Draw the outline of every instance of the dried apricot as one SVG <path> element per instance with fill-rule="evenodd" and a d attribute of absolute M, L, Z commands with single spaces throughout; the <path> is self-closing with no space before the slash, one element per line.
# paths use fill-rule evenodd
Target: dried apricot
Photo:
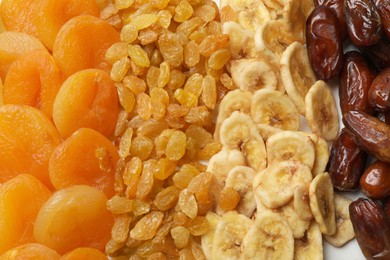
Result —
<path fill-rule="evenodd" d="M 0 77 L 4 80 L 10 66 L 19 56 L 24 55 L 30 51 L 38 49 L 45 50 L 45 46 L 36 38 L 32 36 L 25 33 L 16 32 L 12 31 L 7 31 L 0 34 Z"/>
<path fill-rule="evenodd" d="M 110 65 L 105 59 L 105 53 L 110 46 L 119 41 L 119 33 L 109 24 L 105 21 L 96 17 L 88 15 L 81 15 L 71 19 L 62 26 L 58 33 L 53 46 L 53 55 L 62 73 L 65 78 L 80 70 L 91 68 L 97 68 L 109 71 Z"/>
<path fill-rule="evenodd" d="M 107 258 L 103 253 L 98 250 L 94 248 L 85 247 L 81 247 L 75 249 L 70 252 L 67 253 L 60 258 L 62 260 L 81 260 L 79 259 L 88 260 L 106 260 Z"/>
<path fill-rule="evenodd" d="M 3 0 L 1 3 L 1 16 L 6 30 L 10 31 L 14 31 L 23 32 L 33 36 L 38 37 L 37 29 L 34 23 L 34 18 L 37 14 L 38 6 L 39 8 L 40 1 L 32 0 Z"/>
<path fill-rule="evenodd" d="M 69 20 L 74 17 L 81 15 L 90 15 L 98 17 L 99 15 L 99 8 L 95 0 L 85 0 L 81 1 L 75 0 L 41 0 L 37 12 L 34 22 L 38 35 L 41 40 L 49 49 L 53 49 L 54 41 L 58 32 L 63 25 Z"/>
<path fill-rule="evenodd" d="M 61 256 L 54 250 L 50 248 L 40 244 L 34 243 L 27 243 L 29 244 L 25 244 L 17 246 L 9 250 L 2 255 L 0 255 L 0 259 L 5 259 L 26 260 L 55 260 L 60 259 Z"/>
<path fill-rule="evenodd" d="M 116 123 L 119 109 L 117 92 L 113 82 L 108 74 L 102 70 L 94 69 L 89 69 L 75 73 L 66 80 L 61 87 L 58 93 L 53 106 L 53 120 L 58 130 L 63 137 L 68 137 L 75 131 L 82 127 L 86 127 L 94 129 L 108 137 L 113 133 Z"/>
<path fill-rule="evenodd" d="M 43 182 L 48 188 L 53 187 L 49 179 L 48 168 L 49 160 L 52 152 L 61 141 L 60 135 L 52 123 L 41 111 L 31 107 L 23 105 L 2 105 L 0 109 L 0 183 L 5 181 L 21 173 L 28 173 L 34 176 Z"/>
<path fill-rule="evenodd" d="M 95 188 L 83 185 L 78 185 L 60 190 L 54 193 L 42 207 L 39 212 L 36 219 L 34 229 L 34 236 L 37 242 L 48 246 L 61 254 L 63 254 L 79 247 L 92 247 L 97 249 L 103 251 L 110 237 L 110 233 L 113 223 L 113 216 L 106 208 L 107 198 L 104 193 Z"/>
<path fill-rule="evenodd" d="M 29 243 L 34 241 L 33 232 L 34 221 L 41 207 L 50 196 L 51 192 L 37 179 L 31 175 L 21 174 L 6 182 L 0 186 L 0 254 L 20 244 Z"/>
<path fill-rule="evenodd" d="M 4 104 L 23 104 L 35 107 L 41 110 L 50 118 L 52 118 L 52 111 L 54 100 L 60 87 L 60 72 L 52 56 L 45 50 L 34 50 L 24 55 L 19 57 L 11 66 L 5 79 L 3 91 Z"/>
<path fill-rule="evenodd" d="M 114 174 L 116 164 L 119 158 L 117 150 L 113 144 L 104 136 L 94 130 L 86 128 L 81 128 L 75 132 L 55 149 L 49 161 L 49 171 L 50 179 L 56 189 L 59 189 L 78 184 L 83 184 L 92 186 L 102 191 L 109 197 L 114 196 Z"/>

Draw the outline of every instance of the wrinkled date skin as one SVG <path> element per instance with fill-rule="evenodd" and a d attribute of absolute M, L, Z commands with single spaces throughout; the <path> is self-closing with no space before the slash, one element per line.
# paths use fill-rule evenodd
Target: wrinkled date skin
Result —
<path fill-rule="evenodd" d="M 336 14 L 338 22 L 338 27 L 339 25 L 342 40 L 346 40 L 348 36 L 347 32 L 347 28 L 345 20 L 344 5 L 344 0 L 314 0 L 314 2 L 315 6 L 324 5 L 330 7 Z"/>
<path fill-rule="evenodd" d="M 356 51 L 350 51 L 345 54 L 343 68 L 340 77 L 339 93 L 340 101 L 340 105 L 342 114 L 352 110 L 356 110 L 366 112 L 372 115 L 373 110 L 370 106 L 368 100 L 368 94 L 371 84 L 375 77 L 375 72 L 370 66 L 366 60 L 363 55 Z"/>
<path fill-rule="evenodd" d="M 367 168 L 363 174 L 360 179 L 360 183 L 362 192 L 368 197 L 374 199 L 383 199 L 390 195 L 390 164 L 380 161 L 376 161 Z"/>
<path fill-rule="evenodd" d="M 328 163 L 327 170 L 332 180 L 333 186 L 337 189 L 341 191 L 346 191 L 353 190 L 357 188 L 359 184 L 359 180 L 364 171 L 367 157 L 367 154 L 356 145 L 350 132 L 345 128 L 339 133 L 337 138 L 333 142 Z"/>
<path fill-rule="evenodd" d="M 389 112 L 390 110 L 390 68 L 387 68 L 379 73 L 377 77 L 373 80 L 372 84 L 369 90 L 368 97 L 369 102 L 370 106 L 374 107 L 376 110 L 384 112 Z"/>
<path fill-rule="evenodd" d="M 354 137 L 355 142 L 359 145 L 362 149 L 371 154 L 381 161 L 390 162 L 390 126 L 376 118 L 366 113 L 359 111 L 350 111 L 345 113 L 343 119 L 344 125 L 350 130 Z"/>
<path fill-rule="evenodd" d="M 360 48 L 362 52 L 366 55 L 372 64 L 379 70 L 381 70 L 385 68 L 390 67 L 390 57 L 389 52 L 390 54 L 390 44 L 387 40 L 383 39 L 375 45 L 370 47 L 364 47 Z"/>
<path fill-rule="evenodd" d="M 320 5 L 315 8 L 307 19 L 306 26 L 306 41 L 308 54 L 311 66 L 318 79 L 324 80 L 328 80 L 338 75 L 341 70 L 343 62 L 343 45 L 336 15 L 332 9 L 324 5 Z"/>
<path fill-rule="evenodd" d="M 390 197 L 389 197 L 383 201 L 383 206 L 385 215 L 388 221 L 389 224 L 390 222 Z"/>
<path fill-rule="evenodd" d="M 351 203 L 349 207 L 350 218 L 354 229 L 357 241 L 364 255 L 368 259 L 390 259 L 390 229 L 385 216 L 383 208 L 379 202 L 368 199 L 359 198 L 359 199 Z"/>
<path fill-rule="evenodd" d="M 345 0 L 345 12 L 347 28 L 348 33 L 351 40 L 356 46 L 370 46 L 376 44 L 381 39 L 382 35 L 382 24 L 380 15 L 373 1 L 371 0 Z"/>
<path fill-rule="evenodd" d="M 380 15 L 382 20 L 382 28 L 384 33 L 389 40 L 390 40 L 390 1 L 388 0 L 375 0 L 375 4 Z"/>

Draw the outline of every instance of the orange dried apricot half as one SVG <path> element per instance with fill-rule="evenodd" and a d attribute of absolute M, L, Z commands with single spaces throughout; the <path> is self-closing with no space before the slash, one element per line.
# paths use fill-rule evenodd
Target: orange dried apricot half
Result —
<path fill-rule="evenodd" d="M 50 120 L 39 110 L 30 106 L 20 105 L 4 105 L 0 107 L 0 183 L 4 182 L 19 174 L 26 173 L 33 175 L 41 181 L 48 187 L 52 187 L 49 177 L 48 170 L 49 160 L 52 152 L 57 145 L 61 143 L 61 138 L 58 132 Z"/>
<path fill-rule="evenodd" d="M 34 221 L 41 207 L 51 195 L 51 193 L 48 188 L 32 175 L 22 174 L 0 185 L 0 254 L 18 245 L 34 241 L 33 232 Z"/>
<path fill-rule="evenodd" d="M 52 56 L 46 50 L 34 50 L 18 58 L 11 66 L 5 79 L 3 90 L 3 98 L 5 104 L 23 104 L 35 107 L 41 110 L 50 118 L 52 118 L 52 111 L 54 100 L 61 85 L 60 78 L 60 72 Z"/>
<path fill-rule="evenodd" d="M 95 187 L 104 192 L 108 197 L 112 197 L 115 193 L 114 188 L 114 184 L 115 180 L 114 176 L 116 164 L 119 158 L 118 153 L 116 148 L 106 137 L 94 130 L 86 128 L 81 128 L 75 132 L 67 139 L 55 149 L 50 159 L 49 166 L 49 173 L 51 181 L 56 189 L 59 189 L 78 184 L 83 184 Z"/>
<path fill-rule="evenodd" d="M 96 68 L 108 71 L 110 70 L 110 65 L 105 59 L 105 54 L 108 48 L 120 39 L 119 34 L 108 22 L 96 17 L 88 15 L 81 15 L 71 19 L 62 26 L 55 39 L 53 47 L 53 55 L 56 60 L 59 67 L 65 78 L 80 70 L 91 68 Z"/>
<path fill-rule="evenodd" d="M 66 80 L 61 87 L 54 102 L 53 109 L 53 119 L 56 126 L 61 135 L 65 138 L 69 137 L 75 131 L 80 128 L 85 127 L 93 129 L 108 137 L 113 133 L 117 120 L 119 109 L 117 92 L 114 83 L 106 72 L 96 69 L 89 69 L 75 73 Z"/>
<path fill-rule="evenodd" d="M 45 245 L 55 250 L 61 254 L 71 251 L 78 247 L 92 247 L 104 252 L 106 244 L 110 238 L 110 233 L 113 223 L 113 215 L 106 209 L 107 198 L 104 193 L 93 187 L 82 185 L 77 185 L 56 191 L 42 207 L 37 216 L 34 228 L 34 236 L 37 242 Z"/>
<path fill-rule="evenodd" d="M 79 259 L 88 260 L 107 260 L 107 258 L 103 253 L 98 250 L 94 248 L 84 247 L 79 247 L 81 248 L 77 248 L 72 251 L 67 253 L 60 258 L 62 260 L 81 260 Z"/>

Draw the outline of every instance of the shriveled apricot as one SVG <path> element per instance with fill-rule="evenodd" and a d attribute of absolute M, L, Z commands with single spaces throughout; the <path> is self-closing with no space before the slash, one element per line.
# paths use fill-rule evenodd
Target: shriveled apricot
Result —
<path fill-rule="evenodd" d="M 34 241 L 33 232 L 34 221 L 42 205 L 48 200 L 51 195 L 51 193 L 45 185 L 33 176 L 25 174 L 21 174 L 0 185 L 0 254 L 1 254 L 15 246 Z"/>
<path fill-rule="evenodd" d="M 49 177 L 48 170 L 49 160 L 52 152 L 57 145 L 61 142 L 61 138 L 58 132 L 50 120 L 39 110 L 30 106 L 20 105 L 4 105 L 0 107 L 0 183 L 6 181 L 19 174 L 26 173 L 33 175 L 41 181 L 48 187 L 52 187 Z"/>
<path fill-rule="evenodd" d="M 106 136 L 109 137 L 114 131 L 119 111 L 118 98 L 116 89 L 113 82 L 108 74 L 102 70 L 94 69 L 89 69 L 75 73 L 66 80 L 61 87 L 58 93 L 53 106 L 53 120 L 58 130 L 63 137 L 69 137 L 75 131 L 80 128 L 85 127 L 94 129 Z"/>
<path fill-rule="evenodd" d="M 35 0 L 2 0 L 0 8 L 2 19 L 6 30 L 10 31 L 14 31 L 23 32 L 29 34 L 33 36 L 38 37 L 37 29 L 34 23 L 34 18 L 37 14 L 38 8 L 41 1 Z"/>
<path fill-rule="evenodd" d="M 71 19 L 62 26 L 55 39 L 53 47 L 53 55 L 57 62 L 61 71 L 65 78 L 76 72 L 84 69 L 93 68 L 103 69 L 104 70 L 109 71 L 110 67 L 109 63 L 105 61 L 105 53 L 110 46 L 119 41 L 119 34 L 108 22 L 96 17 L 88 15 L 81 15 Z"/>
<path fill-rule="evenodd" d="M 68 252 L 78 247 L 91 247 L 103 251 L 110 237 L 110 233 L 113 223 L 113 216 L 106 208 L 107 197 L 104 193 L 93 187 L 82 185 L 78 185 L 60 190 L 54 193 L 42 207 L 37 216 L 34 228 L 34 236 L 37 242 L 45 245 L 55 250 L 61 254 Z"/>
<path fill-rule="evenodd" d="M 4 80 L 7 73 L 10 65 L 16 60 L 16 58 L 27 53 L 32 50 L 39 49 L 46 50 L 45 46 L 36 38 L 32 36 L 25 33 L 7 31 L 0 33 L 0 77 Z"/>
<path fill-rule="evenodd" d="M 103 253 L 98 250 L 94 248 L 84 247 L 79 247 L 81 248 L 77 248 L 72 251 L 67 253 L 60 258 L 62 260 L 81 260 L 79 259 L 88 260 L 107 260 L 107 258 Z"/>
<path fill-rule="evenodd" d="M 114 177 L 116 164 L 119 158 L 116 147 L 104 136 L 94 130 L 86 128 L 81 128 L 75 132 L 55 149 L 50 159 L 49 166 L 49 173 L 51 181 L 56 189 L 59 189 L 78 184 L 83 184 L 92 186 L 102 191 L 110 198 L 115 194 L 114 187 L 115 178 Z"/>
<path fill-rule="evenodd" d="M 15 260 L 55 260 L 60 259 L 61 256 L 54 250 L 50 248 L 40 244 L 34 243 L 30 243 L 26 244 L 20 245 L 9 250 L 2 255 L 1 254 L 0 259 Z"/>
<path fill-rule="evenodd" d="M 90 15 L 98 17 L 99 15 L 99 8 L 97 5 L 95 0 L 82 0 L 84 1 L 76 0 L 42 0 L 39 6 L 38 10 L 38 14 L 35 19 L 35 23 L 38 34 L 41 40 L 49 49 L 53 48 L 54 41 L 56 36 L 62 25 L 72 18 L 81 15 Z"/>
<path fill-rule="evenodd" d="M 60 79 L 60 72 L 52 56 L 45 50 L 34 50 L 24 55 L 19 57 L 11 66 L 5 79 L 3 91 L 4 104 L 23 104 L 33 106 L 41 110 L 50 118 L 52 118 L 52 109 L 54 101 L 61 84 Z"/>

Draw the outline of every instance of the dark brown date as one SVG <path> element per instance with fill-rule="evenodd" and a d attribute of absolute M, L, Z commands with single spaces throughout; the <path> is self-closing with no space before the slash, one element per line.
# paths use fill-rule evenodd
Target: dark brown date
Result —
<path fill-rule="evenodd" d="M 357 188 L 359 184 L 359 180 L 364 171 L 367 157 L 367 154 L 356 145 L 350 132 L 345 128 L 343 128 L 336 139 L 333 141 L 328 164 L 327 170 L 332 180 L 333 186 L 340 191 L 344 191 L 353 190 Z"/>
<path fill-rule="evenodd" d="M 306 41 L 308 54 L 311 66 L 318 79 L 324 80 L 328 80 L 338 75 L 341 70 L 343 61 L 343 45 L 336 15 L 332 9 L 324 5 L 320 5 L 315 8 L 307 19 L 306 26 Z"/>
<path fill-rule="evenodd" d="M 390 222 L 390 197 L 389 197 L 383 201 L 383 206 L 385 215 L 388 221 L 389 224 Z"/>
<path fill-rule="evenodd" d="M 349 207 L 350 218 L 354 229 L 357 241 L 364 255 L 368 259 L 390 259 L 390 229 L 382 207 L 379 202 L 368 199 L 359 198 L 359 199 L 351 203 Z"/>
<path fill-rule="evenodd" d="M 390 40 L 390 1 L 388 0 L 375 0 L 375 4 L 380 15 L 382 20 L 382 25 L 383 31 L 387 38 Z"/>
<path fill-rule="evenodd" d="M 387 68 L 379 73 L 375 79 L 373 81 L 368 93 L 368 96 L 369 104 L 377 110 L 380 111 L 385 112 L 390 111 L 390 68 Z"/>
<path fill-rule="evenodd" d="M 364 172 L 360 179 L 360 183 L 362 192 L 368 197 L 374 199 L 383 199 L 390 195 L 390 164 L 380 161 L 376 161 L 369 166 Z"/>
<path fill-rule="evenodd" d="M 343 119 L 344 125 L 350 130 L 354 137 L 355 142 L 359 145 L 362 149 L 371 154 L 381 161 L 390 162 L 390 126 L 376 118 L 366 113 L 359 111 L 350 111 L 345 113 Z"/>
<path fill-rule="evenodd" d="M 362 52 L 366 55 L 372 64 L 379 70 L 381 70 L 385 68 L 390 66 L 390 54 L 389 56 L 390 50 L 390 44 L 387 40 L 383 39 L 375 45 L 370 47 L 363 47 L 361 48 Z"/>
<path fill-rule="evenodd" d="M 345 54 L 343 68 L 340 77 L 340 85 L 339 89 L 340 105 L 342 114 L 352 110 L 356 110 L 366 112 L 372 114 L 373 110 L 370 106 L 368 100 L 368 93 L 373 80 L 375 76 L 375 71 L 372 69 L 363 55 L 356 51 L 350 51 Z"/>
<path fill-rule="evenodd" d="M 381 40 L 382 34 L 382 24 L 380 15 L 373 1 L 371 0 L 345 0 L 345 12 L 347 28 L 348 33 L 351 40 L 356 46 L 370 46 L 375 44 Z"/>
<path fill-rule="evenodd" d="M 335 13 L 337 17 L 338 23 L 338 27 L 339 25 L 342 40 L 346 39 L 348 35 L 347 32 L 347 28 L 345 20 L 344 7 L 344 0 L 314 0 L 314 2 L 315 6 L 324 5 L 330 7 Z"/>

